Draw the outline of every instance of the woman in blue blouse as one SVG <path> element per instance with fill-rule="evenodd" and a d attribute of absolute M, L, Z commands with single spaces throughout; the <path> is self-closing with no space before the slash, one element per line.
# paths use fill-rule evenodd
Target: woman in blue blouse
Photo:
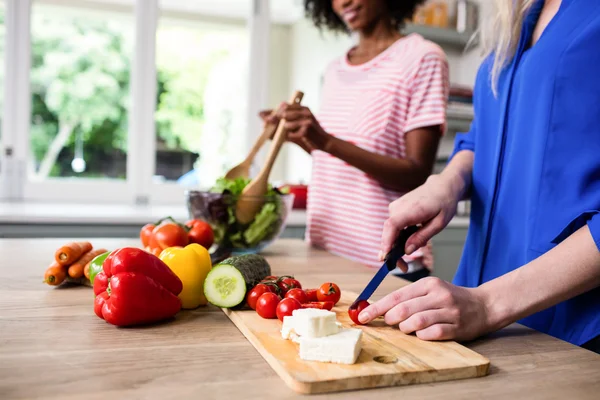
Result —
<path fill-rule="evenodd" d="M 453 157 L 442 174 L 431 176 L 425 184 L 392 204 L 382 243 L 383 255 L 389 250 L 400 229 L 419 223 L 423 228 L 409 239 L 405 250 L 409 254 L 443 229 L 454 216 L 459 199 L 471 197 L 472 211 L 466 245 L 453 285 L 434 278 L 427 278 L 396 291 L 364 310 L 360 317 L 365 323 L 382 314 L 388 324 L 398 324 L 401 330 L 427 340 L 469 340 L 516 322 L 600 353 L 600 0 L 497 0 L 497 14 L 489 56 L 480 67 L 476 81 L 474 98 L 475 116 L 470 132 L 457 136 Z"/>

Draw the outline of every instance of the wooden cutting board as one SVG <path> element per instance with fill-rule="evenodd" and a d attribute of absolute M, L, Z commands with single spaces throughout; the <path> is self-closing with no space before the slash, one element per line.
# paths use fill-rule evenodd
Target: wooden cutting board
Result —
<path fill-rule="evenodd" d="M 490 362 L 483 356 L 455 342 L 425 342 L 412 335 L 405 335 L 395 327 L 387 326 L 383 320 L 377 320 L 366 326 L 356 326 L 350 319 L 346 310 L 358 294 L 343 291 L 341 300 L 334 308 L 338 321 L 345 327 L 359 328 L 363 330 L 362 343 L 362 350 L 356 363 L 352 365 L 343 365 L 300 360 L 298 353 L 298 344 L 281 338 L 281 321 L 263 319 L 253 310 L 234 311 L 226 309 L 225 313 L 276 372 L 292 390 L 305 394 L 311 394 L 370 388 L 434 382 L 479 377 L 487 375 Z"/>

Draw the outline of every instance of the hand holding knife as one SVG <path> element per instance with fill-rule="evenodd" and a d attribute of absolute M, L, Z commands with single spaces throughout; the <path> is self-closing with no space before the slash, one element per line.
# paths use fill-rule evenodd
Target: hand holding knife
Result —
<path fill-rule="evenodd" d="M 362 292 L 352 304 L 349 309 L 354 309 L 361 300 L 368 300 L 381 283 L 388 273 L 396 268 L 398 262 L 402 260 L 402 258 L 405 254 L 405 248 L 407 240 L 416 232 L 420 229 L 415 226 L 410 226 L 401 231 L 390 252 L 386 256 L 382 266 Z"/>

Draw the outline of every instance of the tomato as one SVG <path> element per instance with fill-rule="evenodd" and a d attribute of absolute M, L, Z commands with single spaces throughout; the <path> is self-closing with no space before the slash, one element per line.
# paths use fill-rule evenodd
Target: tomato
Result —
<path fill-rule="evenodd" d="M 301 306 L 304 308 L 310 308 L 323 309 L 331 311 L 334 305 L 333 302 L 329 301 L 324 301 L 326 302 L 312 302 L 306 303 Z"/>
<path fill-rule="evenodd" d="M 155 227 L 152 233 L 149 244 L 150 249 L 160 249 L 162 250 L 169 247 L 183 247 L 189 244 L 188 234 L 184 228 L 184 227 L 176 223 L 168 222 Z"/>
<path fill-rule="evenodd" d="M 256 305 L 256 310 L 259 315 L 263 318 L 268 319 L 273 319 L 277 317 L 276 310 L 278 305 L 280 301 L 280 297 L 276 294 L 271 292 L 264 292 L 258 299 Z"/>
<path fill-rule="evenodd" d="M 199 244 L 205 248 L 210 249 L 214 242 L 214 233 L 212 227 L 207 222 L 197 219 L 187 221 L 186 226 L 190 229 L 188 233 L 189 241 L 191 243 L 195 243 Z"/>
<path fill-rule="evenodd" d="M 285 298 L 293 298 L 295 299 L 302 304 L 309 302 L 309 300 L 307 295 L 302 289 L 296 288 L 294 288 L 290 290 L 285 294 Z"/>
<path fill-rule="evenodd" d="M 340 300 L 341 294 L 339 287 L 336 284 L 327 282 L 321 285 L 317 292 L 317 297 L 319 301 L 331 301 L 335 304 Z"/>
<path fill-rule="evenodd" d="M 281 300 L 277 306 L 276 311 L 277 318 L 282 322 L 284 316 L 292 316 L 293 311 L 302 308 L 302 306 L 300 302 L 293 298 L 286 298 Z"/>
<path fill-rule="evenodd" d="M 363 309 L 367 308 L 370 304 L 367 300 L 362 300 L 358 302 L 358 304 L 353 308 L 349 308 L 348 313 L 350 318 L 354 323 L 358 325 L 362 325 L 358 319 L 358 316 Z"/>
<path fill-rule="evenodd" d="M 292 277 L 286 276 L 278 278 L 278 279 L 277 283 L 281 290 L 282 295 L 285 295 L 290 289 L 297 288 L 302 288 L 300 282 Z"/>
<path fill-rule="evenodd" d="M 153 230 L 154 230 L 155 226 L 154 224 L 147 224 L 142 227 L 142 228 L 140 232 L 140 237 L 142 244 L 144 248 L 148 246 L 149 245 Z"/>
<path fill-rule="evenodd" d="M 306 289 L 305 292 L 307 296 L 309 302 L 317 302 L 318 300 L 317 293 L 318 289 Z"/>
<path fill-rule="evenodd" d="M 247 296 L 246 300 L 249 306 L 254 310 L 256 310 L 256 306 L 258 298 L 264 293 L 270 292 L 274 293 L 275 289 L 271 286 L 259 283 L 253 288 L 249 292 Z"/>

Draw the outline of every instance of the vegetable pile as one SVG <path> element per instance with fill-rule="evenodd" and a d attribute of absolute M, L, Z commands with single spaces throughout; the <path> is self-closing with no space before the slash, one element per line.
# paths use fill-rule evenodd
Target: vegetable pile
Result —
<path fill-rule="evenodd" d="M 304 308 L 311 308 L 324 309 L 330 311 L 339 301 L 341 296 L 341 292 L 338 286 L 334 283 L 329 282 L 323 283 L 318 289 L 303 289 L 301 283 L 292 276 L 269 276 L 253 287 L 249 292 L 247 296 L 247 303 L 253 309 L 262 317 L 266 319 L 271 319 L 278 318 L 281 322 L 285 316 L 291 316 L 294 310 Z"/>
<path fill-rule="evenodd" d="M 66 244 L 57 249 L 54 255 L 54 260 L 46 270 L 44 278 L 44 282 L 49 285 L 56 286 L 66 283 L 73 283 L 91 286 L 97 270 L 97 260 L 102 257 L 108 255 L 108 251 L 102 248 L 94 249 L 91 243 L 87 241 L 83 241 L 77 242 L 73 241 Z"/>
<path fill-rule="evenodd" d="M 157 222 L 144 225 L 140 232 L 140 237 L 142 244 L 147 251 L 157 256 L 165 249 L 171 247 L 183 247 L 189 244 L 196 243 L 209 250 L 214 242 L 214 233 L 209 223 L 199 219 L 195 219 L 188 221 L 185 225 L 178 222 L 171 217 L 166 217 Z"/>
<path fill-rule="evenodd" d="M 280 231 L 286 216 L 286 209 L 281 196 L 284 192 L 270 185 L 265 198 L 265 203 L 255 217 L 253 221 L 248 224 L 243 224 L 237 221 L 235 214 L 235 207 L 237 200 L 250 180 L 242 178 L 231 180 L 220 177 L 207 195 L 193 196 L 190 200 L 190 208 L 195 216 L 199 214 L 205 219 L 211 222 L 214 233 L 215 242 L 224 248 L 235 248 L 244 249 L 255 248 L 263 242 L 273 239 Z"/>

